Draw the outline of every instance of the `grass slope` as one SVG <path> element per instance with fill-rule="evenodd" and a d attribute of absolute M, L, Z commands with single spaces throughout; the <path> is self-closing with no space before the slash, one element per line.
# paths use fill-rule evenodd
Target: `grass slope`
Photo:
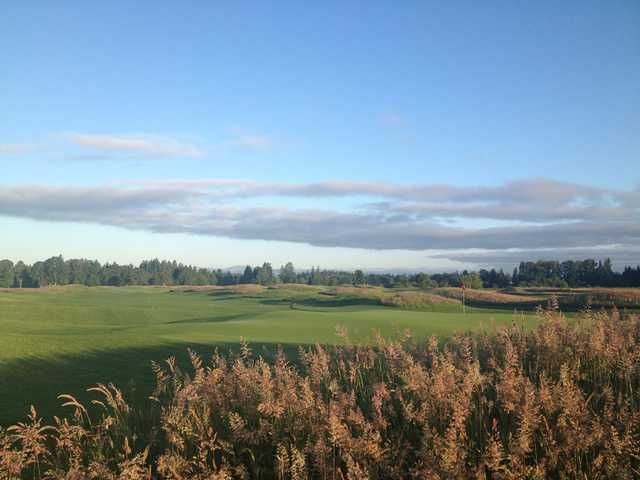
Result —
<path fill-rule="evenodd" d="M 188 345 L 204 353 L 216 346 L 235 346 L 243 338 L 256 349 L 278 345 L 293 348 L 299 344 L 336 343 L 336 327 L 345 327 L 354 341 L 365 342 L 373 340 L 373 330 L 384 336 L 394 336 L 407 328 L 418 340 L 431 335 L 445 335 L 495 324 L 509 324 L 515 320 L 512 312 L 469 308 L 464 316 L 459 304 L 449 300 L 437 301 L 435 296 L 421 299 L 413 309 L 384 306 L 376 289 L 339 289 L 317 288 L 171 289 L 159 287 L 131 287 L 121 288 L 72 286 L 45 289 L 0 291 L 0 424 L 7 424 L 23 417 L 29 404 L 35 403 L 44 415 L 59 414 L 57 393 L 78 393 L 98 382 L 113 381 L 139 399 L 148 395 L 152 378 L 150 362 L 174 355 L 184 358 Z"/>

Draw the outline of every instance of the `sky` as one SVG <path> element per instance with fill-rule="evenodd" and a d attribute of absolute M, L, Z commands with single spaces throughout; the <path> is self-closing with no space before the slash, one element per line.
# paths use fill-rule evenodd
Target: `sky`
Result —
<path fill-rule="evenodd" d="M 386 269 L 435 271 L 486 267 L 509 268 L 521 260 L 612 257 L 615 266 L 640 263 L 640 3 L 636 1 L 350 2 L 36 2 L 9 0 L 0 3 L 0 257 L 31 262 L 54 255 L 128 263 L 156 257 L 209 267 L 292 262 L 299 267 Z"/>

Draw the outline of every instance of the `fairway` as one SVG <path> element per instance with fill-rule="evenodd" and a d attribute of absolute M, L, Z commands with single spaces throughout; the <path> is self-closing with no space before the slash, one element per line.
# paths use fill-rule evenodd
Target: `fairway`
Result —
<path fill-rule="evenodd" d="M 184 359 L 188 346 L 207 355 L 215 346 L 232 347 L 244 339 L 259 353 L 262 349 L 282 345 L 285 349 L 317 343 L 331 344 L 342 340 L 336 336 L 336 327 L 345 327 L 354 342 L 372 342 L 376 331 L 388 339 L 408 329 L 416 339 L 423 339 L 431 335 L 446 336 L 455 332 L 523 321 L 523 317 L 510 312 L 468 308 L 464 315 L 459 304 L 444 303 L 420 311 L 378 305 L 376 299 L 361 295 L 326 295 L 327 288 L 269 289 L 239 293 L 231 289 L 177 290 L 161 287 L 124 287 L 120 288 L 71 286 L 44 289 L 0 291 L 0 422 L 4 425 L 23 417 L 29 404 L 34 403 L 44 415 L 59 413 L 57 394 L 63 393 L 79 394 L 97 382 L 114 382 L 136 398 L 145 398 L 150 392 L 152 381 L 151 360 L 161 361 L 171 355 Z"/>

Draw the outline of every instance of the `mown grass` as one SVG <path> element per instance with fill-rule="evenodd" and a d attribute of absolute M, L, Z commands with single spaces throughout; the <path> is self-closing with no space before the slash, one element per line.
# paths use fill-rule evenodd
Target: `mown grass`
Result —
<path fill-rule="evenodd" d="M 374 331 L 389 339 L 408 329 L 418 340 L 432 335 L 445 336 L 458 332 L 524 321 L 528 325 L 534 322 L 530 317 L 514 316 L 513 312 L 471 308 L 463 315 L 460 304 L 445 299 L 441 302 L 422 301 L 410 306 L 416 294 L 399 294 L 398 306 L 382 306 L 380 289 L 355 288 L 285 287 L 266 289 L 255 286 L 236 288 L 197 288 L 130 287 L 122 288 L 70 286 L 45 289 L 0 291 L 0 426 L 22 418 L 31 403 L 37 404 L 42 414 L 49 416 L 60 412 L 56 395 L 61 391 L 78 392 L 99 381 L 112 381 L 142 398 L 149 393 L 152 382 L 150 362 L 172 355 L 184 358 L 187 346 L 207 355 L 217 346 L 235 346 L 243 339 L 258 347 L 280 345 L 289 346 L 337 343 L 336 327 L 345 327 L 354 341 L 364 343 L 372 341 Z"/>

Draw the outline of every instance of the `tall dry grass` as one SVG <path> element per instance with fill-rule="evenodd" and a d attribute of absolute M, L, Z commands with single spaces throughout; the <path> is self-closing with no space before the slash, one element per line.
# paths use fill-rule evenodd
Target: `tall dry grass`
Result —
<path fill-rule="evenodd" d="M 456 305 L 460 304 L 458 300 L 452 298 L 421 291 L 399 291 L 392 294 L 381 295 L 378 297 L 382 305 L 389 306 L 398 307 L 406 309 L 417 308 L 426 308 L 438 305 L 439 306 L 445 304 Z"/>
<path fill-rule="evenodd" d="M 504 293 L 490 289 L 466 289 L 464 294 L 466 301 L 480 304 L 504 306 L 523 305 L 529 304 L 533 306 L 540 304 L 545 304 L 549 296 L 543 295 L 523 295 L 516 293 Z M 434 294 L 453 299 L 461 300 L 463 294 L 461 289 L 456 287 L 440 287 L 432 290 Z"/>
<path fill-rule="evenodd" d="M 157 382 L 151 412 L 130 408 L 116 387 L 100 385 L 94 389 L 102 414 L 92 419 L 85 407 L 69 395 L 60 397 L 73 412 L 67 419 L 56 418 L 52 425 L 44 425 L 34 408 L 25 422 L 0 431 L 0 478 L 95 479 L 229 479 L 234 478 L 319 479 L 412 478 L 439 479 L 628 479 L 640 477 L 640 320 L 636 315 L 585 311 L 577 321 L 568 322 L 552 303 L 550 310 L 540 312 L 543 321 L 538 329 L 528 332 L 516 326 L 492 332 L 460 335 L 444 342 L 435 338 L 417 344 L 408 336 L 398 341 L 379 340 L 377 347 L 350 345 L 302 349 L 293 364 L 280 351 L 271 363 L 253 355 L 247 344 L 230 356 L 216 353 L 206 363 L 192 352 L 189 372 L 182 371 L 173 359 L 154 366 Z"/>

